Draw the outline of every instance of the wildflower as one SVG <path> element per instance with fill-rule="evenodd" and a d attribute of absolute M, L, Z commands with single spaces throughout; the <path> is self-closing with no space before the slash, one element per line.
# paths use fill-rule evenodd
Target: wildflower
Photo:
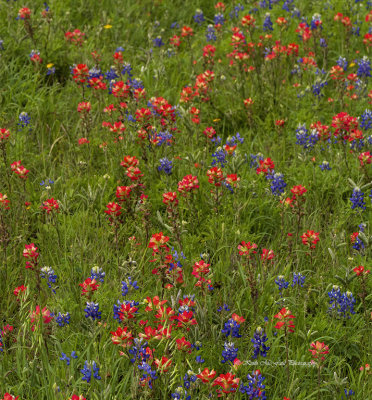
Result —
<path fill-rule="evenodd" d="M 112 336 L 111 338 L 113 344 L 118 345 L 123 348 L 131 347 L 133 342 L 133 337 L 131 332 L 130 330 L 129 332 L 127 327 L 122 328 L 118 327 L 116 331 L 114 331 L 110 332 Z"/>
<path fill-rule="evenodd" d="M 67 400 L 86 400 L 86 399 L 83 395 L 77 396 L 79 395 L 71 395 L 73 396 L 69 399 Z"/>
<path fill-rule="evenodd" d="M 370 270 L 365 270 L 364 266 L 357 266 L 359 267 L 355 267 L 353 270 L 357 276 L 363 276 L 361 277 L 368 275 L 370 272 Z"/>
<path fill-rule="evenodd" d="M 7 198 L 7 195 L 5 194 L 0 193 L 0 209 L 3 208 L 5 210 L 11 209 L 10 208 L 9 206 L 10 202 Z"/>
<path fill-rule="evenodd" d="M 44 201 L 41 207 L 42 209 L 46 210 L 46 213 L 49 214 L 55 212 L 53 211 L 58 212 L 59 208 L 59 204 L 58 201 L 53 198 L 52 198 Z"/>
<path fill-rule="evenodd" d="M 265 18 L 263 25 L 263 31 L 273 31 L 273 25 L 271 19 L 271 17 L 269 13 L 266 13 Z"/>
<path fill-rule="evenodd" d="M 251 254 L 255 254 L 258 253 L 254 250 L 257 249 L 257 244 L 249 242 L 242 241 L 238 246 L 239 255 L 248 257 L 249 259 L 251 256 Z"/>
<path fill-rule="evenodd" d="M 354 309 L 354 305 L 356 301 L 351 292 L 347 292 L 341 293 L 341 289 L 335 285 L 329 293 L 328 291 L 328 295 L 330 299 L 329 302 L 330 306 L 328 312 L 335 314 L 337 316 L 341 316 L 344 318 L 350 318 L 350 315 L 355 314 Z"/>
<path fill-rule="evenodd" d="M 317 343 L 312 342 L 309 350 L 312 354 L 313 359 L 316 360 L 324 361 L 325 359 L 324 355 L 329 354 L 329 347 L 325 345 L 325 344 L 318 341 L 315 342 Z"/>
<path fill-rule="evenodd" d="M 51 322 L 54 317 L 54 314 L 52 313 L 45 307 L 41 310 L 40 311 L 40 306 L 36 306 L 36 307 L 35 311 L 32 311 L 30 315 L 31 328 L 33 332 L 35 329 L 35 323 L 37 324 L 40 319 L 42 319 L 43 324 L 47 324 Z"/>
<path fill-rule="evenodd" d="M 293 318 L 295 318 L 291 313 L 289 309 L 288 309 L 284 307 L 273 317 L 278 319 L 280 319 L 279 320 L 275 326 L 276 329 L 280 329 L 284 326 L 287 331 L 288 329 L 288 332 L 294 332 L 294 328 L 295 326 L 293 322 Z"/>
<path fill-rule="evenodd" d="M 331 168 L 328 161 L 323 161 L 322 164 L 319 165 L 320 169 L 323 171 L 327 170 L 331 170 Z"/>
<path fill-rule="evenodd" d="M 256 358 L 260 355 L 266 358 L 267 352 L 270 348 L 271 347 L 266 346 L 265 343 L 268 339 L 265 332 L 264 331 L 261 327 L 258 327 L 255 332 L 254 335 L 253 339 L 251 339 L 252 344 L 253 342 L 254 348 L 254 353 L 252 357 L 254 359 L 258 359 Z"/>
<path fill-rule="evenodd" d="M 75 359 L 79 357 L 77 356 L 75 351 L 72 351 L 71 354 L 71 356 L 69 357 L 64 353 L 62 351 L 61 356 L 59 359 L 62 361 L 66 361 L 67 366 L 71 365 L 70 364 L 71 358 L 74 358 Z"/>
<path fill-rule="evenodd" d="M 28 288 L 23 285 L 20 286 L 16 288 L 15 288 L 13 292 L 16 297 L 17 297 L 22 293 L 26 292 L 27 289 Z"/>
<path fill-rule="evenodd" d="M 46 266 L 46 267 L 41 268 L 41 270 L 40 277 L 43 279 L 47 279 L 47 283 L 49 288 L 52 289 L 53 293 L 56 293 L 54 289 L 53 290 L 51 284 L 56 282 L 57 278 L 57 276 L 54 271 L 51 267 Z"/>
<path fill-rule="evenodd" d="M 92 318 L 94 322 L 95 319 L 101 319 L 101 313 L 99 310 L 99 305 L 98 303 L 90 302 L 86 302 L 86 307 L 84 310 L 86 313 L 85 317 L 88 318 Z"/>
<path fill-rule="evenodd" d="M 82 291 L 81 295 L 88 295 L 88 296 L 92 293 L 97 290 L 100 285 L 98 284 L 97 283 L 95 279 L 88 278 L 82 283 L 78 285 L 82 287 Z"/>
<path fill-rule="evenodd" d="M 212 385 L 213 386 L 218 386 L 222 388 L 216 391 L 219 393 L 221 392 L 227 394 L 236 392 L 237 387 L 238 388 L 240 379 L 235 377 L 236 376 L 230 373 L 225 373 L 227 374 L 220 374 L 220 376 L 215 379 Z"/>
<path fill-rule="evenodd" d="M 202 10 L 198 9 L 197 11 L 196 9 L 195 15 L 193 17 L 194 21 L 199 25 L 201 25 L 205 20 L 204 15 Z"/>
<path fill-rule="evenodd" d="M 64 314 L 63 314 L 60 312 L 59 312 L 55 319 L 59 327 L 63 327 L 69 324 L 70 322 L 70 315 L 68 312 Z"/>
<path fill-rule="evenodd" d="M 18 17 L 23 20 L 25 20 L 30 19 L 31 15 L 31 10 L 28 8 L 26 7 L 22 7 L 18 12 Z"/>
<path fill-rule="evenodd" d="M 39 253 L 37 252 L 38 248 L 33 244 L 35 243 L 32 243 L 28 245 L 25 245 L 25 249 L 23 251 L 23 257 L 30 261 L 26 261 L 26 268 L 33 268 L 37 265 L 38 261 Z"/>
<path fill-rule="evenodd" d="M 124 281 L 120 282 L 122 283 L 122 296 L 126 296 L 128 294 L 130 286 L 131 287 L 132 287 L 136 290 L 140 289 L 139 288 L 137 284 L 137 281 L 133 281 L 131 277 L 129 275 L 128 280 L 128 282 Z"/>
<path fill-rule="evenodd" d="M 79 29 L 75 29 L 75 30 L 71 32 L 69 31 L 65 33 L 65 39 L 71 43 L 77 46 L 82 46 L 84 42 L 84 39 L 85 33 L 81 32 Z"/>
<path fill-rule="evenodd" d="M 224 345 L 224 351 L 223 349 L 222 354 L 223 360 L 220 362 L 224 363 L 228 362 L 233 363 L 233 361 L 237 358 L 238 348 L 235 348 L 235 347 L 234 343 L 230 342 L 225 342 Z"/>
<path fill-rule="evenodd" d="M 6 394 L 5 392 L 3 399 L 0 400 L 18 400 L 19 398 L 19 396 L 14 396 L 7 392 Z"/>
<path fill-rule="evenodd" d="M 284 180 L 284 178 L 283 174 L 279 173 L 275 173 L 273 169 L 272 173 L 267 175 L 266 178 L 270 180 L 271 180 L 271 185 L 270 187 L 273 195 L 279 196 L 280 194 L 284 193 L 285 188 L 287 185 Z"/>
<path fill-rule="evenodd" d="M 21 179 L 27 179 L 27 175 L 30 171 L 26 169 L 22 164 L 21 166 L 21 161 L 16 161 L 11 164 L 11 168 L 14 173 L 18 175 Z"/>
<path fill-rule="evenodd" d="M 244 394 L 248 395 L 250 399 L 257 399 L 266 400 L 266 397 L 264 389 L 265 389 L 265 385 L 263 383 L 265 377 L 263 377 L 260 371 L 261 370 L 256 370 L 251 373 L 247 375 L 248 382 L 248 386 L 241 384 L 239 391 Z"/>
<path fill-rule="evenodd" d="M 360 165 L 363 167 L 372 163 L 372 156 L 370 152 L 371 151 L 366 151 L 368 152 L 364 152 L 359 155 L 358 158 L 360 162 Z"/>
<path fill-rule="evenodd" d="M 231 333 L 231 337 L 238 338 L 242 337 L 241 336 L 239 332 L 240 326 L 240 324 L 233 319 L 231 317 L 224 325 L 224 329 L 221 330 L 221 332 L 225 334 L 227 338 Z"/>
<path fill-rule="evenodd" d="M 278 286 L 279 292 L 281 297 L 283 296 L 282 291 L 283 289 L 287 289 L 289 285 L 289 282 L 285 281 L 285 277 L 281 275 L 280 276 L 279 275 L 275 281 L 275 282 Z"/>
<path fill-rule="evenodd" d="M 94 280 L 99 281 L 103 283 L 106 275 L 102 268 L 98 267 L 99 266 L 94 266 L 91 270 L 91 279 Z"/>
<path fill-rule="evenodd" d="M 297 273 L 293 273 L 293 281 L 291 286 L 293 287 L 297 284 L 303 287 L 304 282 L 306 278 L 306 277 L 301 274 L 302 273 L 295 274 Z"/>
<path fill-rule="evenodd" d="M 207 171 L 208 181 L 210 183 L 217 187 L 221 186 L 223 180 L 225 179 L 223 175 L 223 171 L 219 168 L 217 167 L 213 167 Z"/>
<path fill-rule="evenodd" d="M 22 128 L 23 128 L 29 125 L 31 120 L 30 115 L 29 117 L 28 113 L 23 111 L 23 112 L 20 113 L 18 117 L 19 122 L 18 125 Z"/>
<path fill-rule="evenodd" d="M 360 78 L 364 77 L 366 78 L 371 77 L 371 63 L 370 59 L 366 56 L 365 55 L 362 59 L 358 60 L 358 67 L 357 74 Z"/>
<path fill-rule="evenodd" d="M 173 165 L 172 166 L 172 161 L 171 161 L 166 158 L 163 158 L 159 160 L 160 164 L 160 166 L 158 166 L 158 171 L 163 171 L 168 175 L 170 175 L 172 173 L 172 169 Z"/>
<path fill-rule="evenodd" d="M 214 378 L 216 374 L 216 371 L 212 370 L 214 369 L 210 370 L 207 368 L 205 368 L 201 373 L 197 375 L 197 378 L 201 379 L 203 383 L 210 383 Z"/>
<path fill-rule="evenodd" d="M 319 241 L 319 232 L 314 232 L 313 230 L 309 230 L 306 232 L 302 234 L 304 235 L 301 235 L 302 243 L 306 246 L 307 246 L 311 249 L 315 249 L 316 245 Z"/>
<path fill-rule="evenodd" d="M 350 198 L 351 203 L 352 201 L 351 209 L 353 210 L 356 208 L 360 208 L 361 210 L 365 210 L 366 208 L 364 200 L 364 194 L 361 190 L 360 188 L 356 187 L 353 190 L 352 196 Z"/>
<path fill-rule="evenodd" d="M 92 375 L 93 373 L 93 377 L 97 380 L 101 380 L 101 378 L 99 375 L 99 368 L 96 363 L 95 361 L 91 362 L 85 361 L 84 366 L 85 367 L 79 371 L 83 374 L 82 380 L 84 380 L 88 383 L 92 382 L 91 381 Z"/>
<path fill-rule="evenodd" d="M 159 36 L 153 39 L 153 43 L 155 47 L 159 47 L 164 46 L 164 42 L 163 42 L 161 37 Z"/>

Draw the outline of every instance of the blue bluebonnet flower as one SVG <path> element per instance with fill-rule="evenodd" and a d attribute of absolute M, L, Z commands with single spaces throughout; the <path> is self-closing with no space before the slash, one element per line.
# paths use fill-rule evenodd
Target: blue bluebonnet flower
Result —
<path fill-rule="evenodd" d="M 31 120 L 27 112 L 21 112 L 18 118 L 19 120 L 19 121 L 18 125 L 22 128 L 23 128 L 29 125 Z"/>
<path fill-rule="evenodd" d="M 115 53 L 119 53 L 120 52 L 121 53 L 125 51 L 125 49 L 121 46 L 120 46 L 115 49 Z"/>
<path fill-rule="evenodd" d="M 305 124 L 301 125 L 300 123 L 298 127 L 296 130 L 296 137 L 297 139 L 296 144 L 300 145 L 301 146 L 306 150 L 312 149 L 319 140 L 319 137 L 317 132 L 314 128 L 309 134 L 309 130 L 307 129 Z"/>
<path fill-rule="evenodd" d="M 322 164 L 319 165 L 320 169 L 323 171 L 327 170 L 331 170 L 331 168 L 328 161 L 323 161 Z"/>
<path fill-rule="evenodd" d="M 63 352 L 61 353 L 62 355 L 60 358 L 61 361 L 66 361 L 67 366 L 69 366 L 71 361 L 71 358 L 77 359 L 79 357 L 77 356 L 75 351 L 72 351 L 70 357 L 69 357 L 64 353 Z"/>
<path fill-rule="evenodd" d="M 293 287 L 298 284 L 299 286 L 303 287 L 303 285 L 305 281 L 306 277 L 300 273 L 296 274 L 297 273 L 293 273 L 293 281 L 291 286 Z"/>
<path fill-rule="evenodd" d="M 143 372 L 141 379 L 144 382 L 148 381 L 146 382 L 148 383 L 150 390 L 152 387 L 152 382 L 158 378 L 156 375 L 156 370 L 152 370 L 150 365 L 148 364 L 144 361 L 143 361 L 138 365 L 138 369 L 142 370 Z"/>
<path fill-rule="evenodd" d="M 173 165 L 172 166 L 172 161 L 171 161 L 164 157 L 165 158 L 163 158 L 159 160 L 160 164 L 160 166 L 158 166 L 158 170 L 159 172 L 162 171 L 168 175 L 169 175 L 172 173 L 172 169 Z"/>
<path fill-rule="evenodd" d="M 101 319 L 101 313 L 99 310 L 99 304 L 97 303 L 92 302 L 88 302 L 86 303 L 86 307 L 84 310 L 86 313 L 85 317 L 88 318 L 92 318 L 93 320 L 97 319 Z"/>
<path fill-rule="evenodd" d="M 336 62 L 336 64 L 342 68 L 343 68 L 343 71 L 346 71 L 348 67 L 348 62 L 345 57 L 340 56 Z"/>
<path fill-rule="evenodd" d="M 255 154 L 257 155 L 251 154 L 250 155 L 251 160 L 250 164 L 250 168 L 252 168 L 257 169 L 259 166 L 260 165 L 259 162 L 260 161 L 264 160 L 264 158 L 262 154 L 260 153 Z"/>
<path fill-rule="evenodd" d="M 267 352 L 270 348 L 271 347 L 266 346 L 265 343 L 268 339 L 265 332 L 264 331 L 261 327 L 258 327 L 255 332 L 254 335 L 253 339 L 251 339 L 252 344 L 253 342 L 254 348 L 254 353 L 252 357 L 254 359 L 258 359 L 256 358 L 260 355 L 266 358 Z"/>
<path fill-rule="evenodd" d="M 183 385 L 186 389 L 190 389 L 192 383 L 194 383 L 197 379 L 197 378 L 196 374 L 192 371 L 189 370 L 184 376 L 183 379 Z"/>
<path fill-rule="evenodd" d="M 320 47 L 326 48 L 327 47 L 327 43 L 325 39 L 324 38 L 320 38 L 319 43 Z"/>
<path fill-rule="evenodd" d="M 364 194 L 361 190 L 361 189 L 357 187 L 353 189 L 352 197 L 351 195 L 350 200 L 352 203 L 351 207 L 354 211 L 355 208 L 359 208 L 363 210 L 367 209 L 366 208 L 364 200 Z"/>
<path fill-rule="evenodd" d="M 182 386 L 180 386 L 176 388 L 174 393 L 171 394 L 171 398 L 175 400 L 191 400 L 191 396 L 187 394 L 186 388 L 185 390 Z"/>
<path fill-rule="evenodd" d="M 50 289 L 51 289 L 53 293 L 56 293 L 55 289 L 52 288 L 51 284 L 56 282 L 57 278 L 57 276 L 54 271 L 51 267 L 46 266 L 42 268 L 41 267 L 40 277 L 47 280 L 47 284 Z"/>
<path fill-rule="evenodd" d="M 94 266 L 91 270 L 91 277 L 92 281 L 94 279 L 103 283 L 105 278 L 105 273 L 102 268 L 98 267 L 99 266 Z"/>
<path fill-rule="evenodd" d="M 285 192 L 284 191 L 284 190 L 287 185 L 284 180 L 284 177 L 282 173 L 276 173 L 273 169 L 271 172 L 266 175 L 266 179 L 271 180 L 271 185 L 270 187 L 273 195 L 277 195 L 278 196 Z"/>
<path fill-rule="evenodd" d="M 205 20 L 204 15 L 202 10 L 198 9 L 197 9 L 194 16 L 193 17 L 194 21 L 199 25 L 201 25 Z"/>
<path fill-rule="evenodd" d="M 173 22 L 170 27 L 172 29 L 179 28 L 180 27 L 178 23 L 179 22 Z"/>
<path fill-rule="evenodd" d="M 137 284 L 137 281 L 133 281 L 131 277 L 129 275 L 128 280 L 129 281 L 122 281 L 122 296 L 126 296 L 128 294 L 130 287 L 132 287 L 136 290 L 140 289 L 139 288 Z"/>
<path fill-rule="evenodd" d="M 103 75 L 101 69 L 99 68 L 94 67 L 89 70 L 88 80 L 89 79 L 95 78 L 99 78 Z"/>
<path fill-rule="evenodd" d="M 142 89 L 144 88 L 144 84 L 143 83 L 140 79 L 136 78 L 132 78 L 127 81 L 127 84 L 129 84 L 133 90 L 138 89 Z"/>
<path fill-rule="evenodd" d="M 239 143 L 243 144 L 244 142 L 244 138 L 240 136 L 239 132 L 237 132 L 235 136 L 229 137 L 228 138 L 226 141 L 226 144 L 230 146 L 234 146 L 234 145 Z"/>
<path fill-rule="evenodd" d="M 223 333 L 228 337 L 231 334 L 232 337 L 236 338 L 240 338 L 241 336 L 239 331 L 240 327 L 240 324 L 236 323 L 238 322 L 231 318 L 226 322 L 225 321 L 224 328 L 220 331 Z"/>
<path fill-rule="evenodd" d="M 214 24 L 216 25 L 220 24 L 218 25 L 224 25 L 225 19 L 224 20 L 224 15 L 221 13 L 219 13 L 214 16 Z"/>
<path fill-rule="evenodd" d="M 364 77 L 366 78 L 371 77 L 371 63 L 370 59 L 366 56 L 365 55 L 362 59 L 358 60 L 358 68 L 357 73 L 358 77 L 362 78 Z"/>
<path fill-rule="evenodd" d="M 293 10 L 293 6 L 294 0 L 285 0 L 283 4 L 282 9 L 288 12 L 291 12 Z"/>
<path fill-rule="evenodd" d="M 197 355 L 196 358 L 196 362 L 199 363 L 203 363 L 206 361 L 199 355 Z"/>
<path fill-rule="evenodd" d="M 227 153 L 222 147 L 218 147 L 214 153 L 212 153 L 212 157 L 214 158 L 211 164 L 213 166 L 217 164 L 220 164 L 221 168 L 225 168 L 224 167 L 227 162 L 227 158 L 226 160 L 227 154 Z"/>
<path fill-rule="evenodd" d="M 150 352 L 149 354 L 146 350 L 148 343 L 141 338 L 135 338 L 132 347 L 127 351 L 134 357 L 130 359 L 130 363 L 134 363 L 138 360 L 139 362 L 146 361 L 150 356 Z"/>
<path fill-rule="evenodd" d="M 153 43 L 155 47 L 161 47 L 165 45 L 160 36 L 157 37 L 153 39 Z"/>
<path fill-rule="evenodd" d="M 323 80 L 323 82 L 320 78 L 316 80 L 316 81 L 312 86 L 312 92 L 315 96 L 319 97 L 323 96 L 322 90 L 327 84 L 328 86 L 328 82 Z"/>
<path fill-rule="evenodd" d="M 115 81 L 119 76 L 116 72 L 116 69 L 113 67 L 111 67 L 104 75 L 105 79 L 106 79 L 111 82 L 111 81 Z"/>
<path fill-rule="evenodd" d="M 235 5 L 233 9 L 229 14 L 230 19 L 238 18 L 239 16 L 239 12 L 244 10 L 244 6 L 239 3 L 240 4 Z"/>
<path fill-rule="evenodd" d="M 208 25 L 206 33 L 206 38 L 207 42 L 214 41 L 216 41 L 217 40 L 216 33 L 214 26 L 210 24 L 211 25 Z"/>
<path fill-rule="evenodd" d="M 225 302 L 222 307 L 221 305 L 217 310 L 219 312 L 223 311 L 223 310 L 228 312 L 229 310 L 230 312 L 230 308 L 229 307 Z"/>
<path fill-rule="evenodd" d="M 344 388 L 345 398 L 346 399 L 354 395 L 355 393 L 354 391 L 345 389 Z"/>
<path fill-rule="evenodd" d="M 48 64 L 47 66 L 47 70 L 46 75 L 49 76 L 55 74 L 56 70 L 56 68 L 52 65 L 54 64 Z"/>
<path fill-rule="evenodd" d="M 4 41 L 0 39 L 0 51 L 4 50 Z"/>
<path fill-rule="evenodd" d="M 197 350 L 195 351 L 199 351 L 202 347 L 202 343 L 199 341 L 197 341 L 191 345 L 191 348 Z M 186 297 L 190 298 L 190 296 L 184 296 L 184 298 Z"/>
<path fill-rule="evenodd" d="M 230 342 L 225 342 L 224 345 L 224 349 L 222 352 L 223 361 L 222 359 L 221 362 L 221 363 L 225 364 L 223 363 L 229 362 L 232 364 L 237 357 L 238 349 L 237 347 L 236 349 L 234 343 Z"/>
<path fill-rule="evenodd" d="M 101 380 L 101 378 L 99 375 L 99 368 L 96 363 L 95 361 L 91 362 L 87 361 L 85 361 L 84 366 L 85 367 L 79 371 L 83 374 L 82 380 L 84 380 L 88 383 L 92 382 L 91 381 L 92 375 L 93 373 L 93 377 L 97 380 Z"/>
<path fill-rule="evenodd" d="M 130 63 L 127 62 L 123 64 L 123 68 L 121 72 L 122 75 L 125 76 L 123 75 L 127 74 L 129 78 L 132 78 L 133 74 L 132 73 L 132 67 Z"/>
<path fill-rule="evenodd" d="M 351 31 L 354 36 L 360 36 L 360 27 L 358 26 L 353 26 Z"/>
<path fill-rule="evenodd" d="M 63 327 L 69 324 L 70 322 L 70 314 L 68 312 L 64 314 L 63 314 L 60 312 L 59 312 L 55 319 L 59 327 Z"/>
<path fill-rule="evenodd" d="M 289 282 L 286 281 L 284 276 L 280 275 L 280 277 L 279 275 L 275 281 L 275 282 L 278 286 L 279 292 L 281 297 L 283 296 L 282 291 L 283 289 L 287 289 L 289 285 Z"/>
<path fill-rule="evenodd" d="M 311 21 L 310 26 L 312 30 L 316 30 L 319 26 L 321 30 L 322 29 L 322 25 L 318 23 L 321 22 L 321 15 L 319 14 L 314 14 Z"/>
<path fill-rule="evenodd" d="M 129 304 L 131 308 L 139 305 L 139 302 L 137 302 L 133 300 L 124 300 L 124 302 L 120 302 L 118 299 L 117 304 L 118 305 L 114 304 L 113 308 L 113 312 L 114 314 L 113 318 L 119 320 L 117 321 L 121 321 L 121 316 L 122 314 L 120 310 L 121 310 L 122 305 L 127 305 Z M 138 310 L 137 310 L 133 312 L 135 313 L 133 314 L 137 314 Z"/>
<path fill-rule="evenodd" d="M 265 8 L 272 9 L 272 4 L 276 1 L 274 0 L 261 0 L 259 3 L 260 8 Z"/>
<path fill-rule="evenodd" d="M 261 374 L 259 370 L 255 370 L 257 371 L 253 371 L 251 375 L 249 373 L 247 376 L 248 381 L 248 385 L 246 386 L 242 383 L 239 389 L 241 393 L 246 394 L 247 394 L 249 399 L 255 399 L 266 400 L 267 398 L 264 391 L 265 387 L 264 383 L 262 382 L 266 379 Z"/>
<path fill-rule="evenodd" d="M 366 109 L 362 115 L 360 117 L 360 127 L 364 129 L 365 130 L 371 129 L 372 127 L 372 112 L 368 109 Z"/>
<path fill-rule="evenodd" d="M 173 135 L 170 133 L 166 131 L 160 131 L 158 132 L 157 133 L 157 141 L 156 145 L 159 146 L 160 146 L 165 143 L 166 145 L 170 146 L 172 143 Z"/>
<path fill-rule="evenodd" d="M 336 315 L 337 316 L 341 316 L 344 318 L 350 318 L 351 314 L 355 314 L 354 305 L 356 301 L 352 293 L 348 292 L 341 293 L 341 289 L 337 286 L 333 286 L 332 290 L 328 294 L 330 300 L 329 302 L 330 306 L 328 312 Z"/>
<path fill-rule="evenodd" d="M 263 31 L 273 31 L 273 24 L 271 20 L 271 17 L 269 13 L 266 13 L 265 18 L 263 25 Z"/>
<path fill-rule="evenodd" d="M 211 140 L 211 142 L 215 144 L 215 146 L 219 146 L 217 145 L 221 144 L 222 140 L 220 136 L 216 136 L 218 137 L 213 137 Z"/>

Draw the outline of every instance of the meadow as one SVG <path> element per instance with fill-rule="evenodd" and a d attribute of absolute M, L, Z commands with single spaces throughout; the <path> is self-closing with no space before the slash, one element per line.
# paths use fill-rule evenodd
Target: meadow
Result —
<path fill-rule="evenodd" d="M 2 400 L 202 399 L 321 400 L 372 400 L 371 370 L 372 322 L 370 273 L 372 254 L 372 86 L 371 82 L 372 2 L 367 0 L 276 0 L 215 2 L 208 0 L 92 0 L 36 1 L 3 0 L 0 5 L 0 396 Z"/>

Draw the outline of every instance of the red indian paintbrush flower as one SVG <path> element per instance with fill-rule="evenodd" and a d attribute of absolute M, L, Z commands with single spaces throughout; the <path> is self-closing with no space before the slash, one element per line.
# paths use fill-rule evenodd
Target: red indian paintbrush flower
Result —
<path fill-rule="evenodd" d="M 163 248 L 168 249 L 168 247 L 166 243 L 169 241 L 169 237 L 165 236 L 162 232 L 158 232 L 160 233 L 153 234 L 150 240 L 148 247 L 152 249 L 153 251 L 153 253 L 158 253 L 162 247 Z"/>
<path fill-rule="evenodd" d="M 238 246 L 239 255 L 248 257 L 249 259 L 251 255 L 252 254 L 256 254 L 255 248 L 256 250 L 257 248 L 257 244 L 249 242 L 242 241 Z"/>
<path fill-rule="evenodd" d="M 0 210 L 2 207 L 2 209 L 7 210 L 11 207 L 9 207 L 10 202 L 7 198 L 7 195 L 5 194 L 0 193 Z"/>
<path fill-rule="evenodd" d="M 110 332 L 112 336 L 112 340 L 113 344 L 118 345 L 124 348 L 129 347 L 132 345 L 133 339 L 132 333 L 130 331 L 129 332 L 127 327 L 122 328 L 118 327 L 116 331 L 114 331 Z"/>
<path fill-rule="evenodd" d="M 294 332 L 294 328 L 295 326 L 292 319 L 295 318 L 291 313 L 289 309 L 288 309 L 284 307 L 273 317 L 278 319 L 280 319 L 279 320 L 275 326 L 276 329 L 280 329 L 284 326 L 290 332 Z"/>
<path fill-rule="evenodd" d="M 197 375 L 197 378 L 201 379 L 203 383 L 210 383 L 214 378 L 216 374 L 216 370 L 215 372 L 212 368 L 211 372 L 208 368 L 205 368 L 201 373 Z"/>
<path fill-rule="evenodd" d="M 230 373 L 225 373 L 227 374 L 220 374 L 220 376 L 214 380 L 212 387 L 213 386 L 219 386 L 222 388 L 216 391 L 219 393 L 222 391 L 222 392 L 226 394 L 233 393 L 235 392 L 239 385 L 239 380 L 241 379 L 234 377 L 236 376 Z"/>
<path fill-rule="evenodd" d="M 77 396 L 79 395 L 72 395 L 72 397 L 68 400 L 86 400 L 86 399 L 83 395 Z"/>
<path fill-rule="evenodd" d="M 317 360 L 324 361 L 325 359 L 324 355 L 329 354 L 329 347 L 325 345 L 325 344 L 318 341 L 315 342 L 317 343 L 312 342 L 309 350 L 312 354 L 314 361 L 315 359 Z"/>
<path fill-rule="evenodd" d="M 82 287 L 82 291 L 81 295 L 89 295 L 98 289 L 99 285 L 100 286 L 95 279 L 88 278 L 82 283 L 78 285 Z"/>
<path fill-rule="evenodd" d="M 39 254 L 37 251 L 39 249 L 33 244 L 35 243 L 32 243 L 28 245 L 25 245 L 25 249 L 23 251 L 23 256 L 27 259 L 30 261 L 26 261 L 26 268 L 33 268 L 37 265 Z"/>
<path fill-rule="evenodd" d="M 8 129 L 2 128 L 0 130 L 0 145 L 3 141 L 4 143 L 10 136 L 10 131 Z"/>
<path fill-rule="evenodd" d="M 314 232 L 313 230 L 309 230 L 306 232 L 302 234 L 304 235 L 301 235 L 302 243 L 307 246 L 311 249 L 315 249 L 316 245 L 319 241 L 319 232 Z"/>
<path fill-rule="evenodd" d="M 9 393 L 5 393 L 3 399 L 0 400 L 15 400 L 19 399 L 19 396 L 14 396 Z"/>
<path fill-rule="evenodd" d="M 365 276 L 369 274 L 370 272 L 370 270 L 365 270 L 364 266 L 357 266 L 359 267 L 355 267 L 353 270 L 356 274 L 358 276 Z"/>
<path fill-rule="evenodd" d="M 46 210 L 46 213 L 49 214 L 54 211 L 58 212 L 59 208 L 59 204 L 58 201 L 53 198 L 49 199 L 46 199 L 48 200 L 44 201 L 41 207 L 42 209 Z"/>
<path fill-rule="evenodd" d="M 172 364 L 172 360 L 164 356 L 162 356 L 162 357 L 160 360 L 156 358 L 154 361 L 154 363 L 159 373 L 164 373 L 168 372 Z"/>

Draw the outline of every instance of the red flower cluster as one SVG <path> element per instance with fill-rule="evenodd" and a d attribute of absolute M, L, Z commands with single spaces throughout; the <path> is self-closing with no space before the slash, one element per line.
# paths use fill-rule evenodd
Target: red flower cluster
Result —
<path fill-rule="evenodd" d="M 65 37 L 67 41 L 77 46 L 82 46 L 84 42 L 84 39 L 85 33 L 81 32 L 79 29 L 75 29 L 75 30 L 71 32 L 69 31 L 65 33 Z"/>
<path fill-rule="evenodd" d="M 32 243 L 28 245 L 25 245 L 25 249 L 23 251 L 23 256 L 30 261 L 26 261 L 26 268 L 31 268 L 31 269 L 37 266 L 38 262 L 39 253 L 37 252 L 38 248 L 33 244 L 35 243 Z"/>
<path fill-rule="evenodd" d="M 279 320 L 275 326 L 276 329 L 281 329 L 284 325 L 284 328 L 293 333 L 294 331 L 293 327 L 294 328 L 295 326 L 293 322 L 293 318 L 295 318 L 291 313 L 289 309 L 288 309 L 284 307 L 273 317 L 278 319 L 280 319 Z"/>
<path fill-rule="evenodd" d="M 302 243 L 306 246 L 307 246 L 311 249 L 315 249 L 316 245 L 319 241 L 319 232 L 314 232 L 313 230 L 309 230 L 306 232 L 302 234 L 304 235 L 301 235 Z"/>

